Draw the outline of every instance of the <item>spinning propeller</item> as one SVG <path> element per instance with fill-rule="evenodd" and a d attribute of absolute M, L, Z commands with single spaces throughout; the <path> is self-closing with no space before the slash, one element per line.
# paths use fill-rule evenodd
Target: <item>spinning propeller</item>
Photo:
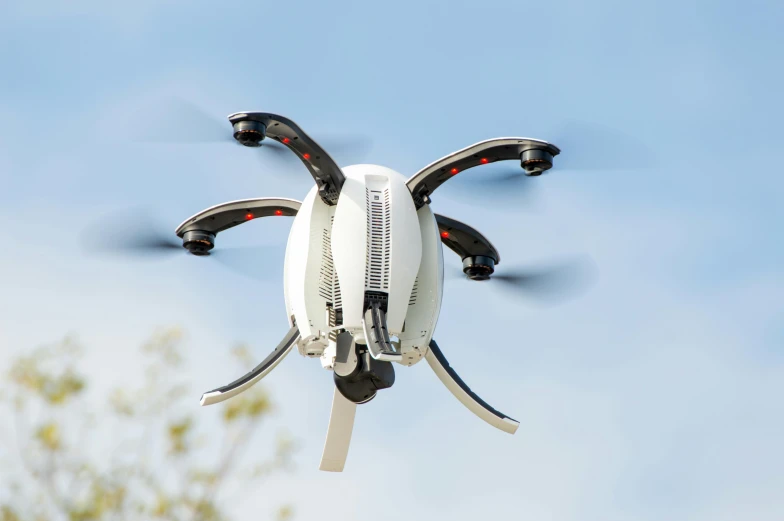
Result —
<path fill-rule="evenodd" d="M 142 143 L 179 144 L 229 144 L 234 146 L 238 144 L 233 135 L 226 119 L 217 117 L 195 104 L 180 98 L 166 99 L 157 110 L 152 111 L 154 115 L 145 115 L 141 130 L 132 130 L 131 140 Z M 328 135 L 319 135 L 318 140 L 335 158 L 348 159 L 355 163 L 369 153 L 373 144 L 368 136 L 356 134 L 340 134 L 332 133 Z M 288 165 L 294 164 L 294 157 L 281 142 L 271 139 L 266 139 L 260 145 L 262 155 L 257 155 L 258 160 L 264 157 L 271 157 Z"/>
<path fill-rule="evenodd" d="M 164 260 L 179 255 L 188 255 L 182 241 L 173 234 L 170 226 L 157 219 L 149 208 L 133 208 L 112 213 L 103 217 L 86 228 L 80 236 L 80 243 L 84 251 L 91 254 L 138 260 Z M 595 263 L 587 256 L 576 256 L 545 264 L 500 268 L 489 275 L 480 270 L 466 273 L 453 266 L 447 272 L 447 278 L 456 281 L 463 280 L 490 282 L 489 286 L 509 292 L 544 305 L 564 302 L 581 294 L 595 281 L 598 272 Z M 278 255 L 280 248 L 276 244 L 258 246 L 222 247 L 210 251 L 204 256 L 238 274 L 262 281 L 270 280 L 274 272 L 263 269 L 260 261 L 271 254 Z"/>
<path fill-rule="evenodd" d="M 172 227 L 153 217 L 150 209 L 133 208 L 115 212 L 105 216 L 84 229 L 79 239 L 82 249 L 89 254 L 137 260 L 164 260 L 180 255 L 184 256 L 190 254 L 183 246 L 183 241 L 172 234 Z M 209 252 L 204 256 L 239 274 L 259 280 L 269 280 L 275 272 L 261 268 L 260 260 L 272 254 L 278 255 L 280 247 L 276 245 L 262 245 L 258 246 L 223 247 Z"/>
<path fill-rule="evenodd" d="M 634 171 L 656 167 L 658 163 L 656 155 L 653 150 L 628 133 L 602 125 L 575 120 L 567 120 L 547 139 L 563 150 L 558 156 L 553 169 L 559 176 L 570 171 L 580 172 L 593 171 Z M 473 173 L 466 175 L 448 189 L 458 196 L 499 198 L 512 197 L 519 200 L 521 195 L 531 196 L 535 194 L 537 179 L 525 175 L 518 164 L 507 161 L 483 167 L 481 174 Z"/>
<path fill-rule="evenodd" d="M 472 276 L 455 268 L 450 269 L 449 278 L 453 280 L 462 280 L 481 281 L 487 283 L 492 287 L 511 292 L 516 296 L 533 300 L 540 304 L 557 304 L 575 298 L 586 291 L 597 279 L 598 271 L 597 266 L 589 256 L 576 256 L 557 261 L 524 267 L 519 265 L 510 269 L 499 268 L 492 274 L 488 276 Z"/>

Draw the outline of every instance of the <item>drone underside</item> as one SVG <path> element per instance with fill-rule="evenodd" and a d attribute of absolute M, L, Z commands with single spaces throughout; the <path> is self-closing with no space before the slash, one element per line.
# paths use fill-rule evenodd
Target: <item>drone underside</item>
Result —
<path fill-rule="evenodd" d="M 408 179 L 393 170 L 378 165 L 355 165 L 342 168 L 292 121 L 271 113 L 239 113 L 229 116 L 236 141 L 246 146 L 260 146 L 263 139 L 272 139 L 290 148 L 301 160 L 317 183 L 302 202 L 278 197 L 234 201 L 209 208 L 184 221 L 175 231 L 186 249 L 195 255 L 209 255 L 218 233 L 249 220 L 267 216 L 294 216 L 286 251 L 284 275 L 285 300 L 290 329 L 281 342 L 265 360 L 241 379 L 202 395 L 202 406 L 229 399 L 264 378 L 295 346 L 302 356 L 319 358 L 323 367 L 332 371 L 335 385 L 331 415 L 320 470 L 343 471 L 350 441 L 356 406 L 374 399 L 378 391 L 392 386 L 395 379 L 394 364 L 412 366 L 424 358 L 447 388 L 472 412 L 498 429 L 514 434 L 519 423 L 489 406 L 470 389 L 452 369 L 433 338 L 442 300 L 444 273 L 442 243 L 460 256 L 466 276 L 478 280 L 490 278 L 501 259 L 496 249 L 482 234 L 461 222 L 433 213 L 429 205 L 432 192 L 460 171 L 499 160 L 518 160 L 527 176 L 537 176 L 549 168 L 560 149 L 546 142 L 527 138 L 500 138 L 480 142 L 436 161 Z"/>

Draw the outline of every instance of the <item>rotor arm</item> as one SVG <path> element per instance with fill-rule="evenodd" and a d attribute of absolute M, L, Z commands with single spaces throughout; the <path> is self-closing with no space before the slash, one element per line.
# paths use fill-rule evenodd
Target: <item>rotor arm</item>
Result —
<path fill-rule="evenodd" d="M 519 426 L 519 422 L 494 409 L 477 395 L 468 387 L 451 367 L 436 343 L 435 340 L 431 340 L 425 359 L 441 381 L 448 389 L 463 405 L 480 418 L 491 425 L 507 433 L 514 434 Z"/>
<path fill-rule="evenodd" d="M 270 113 L 256 112 L 241 112 L 227 116 L 235 129 L 234 136 L 237 141 L 246 146 L 255 147 L 261 146 L 263 139 L 268 138 L 274 139 L 291 149 L 309 171 L 317 184 L 320 196 L 327 205 L 336 205 L 345 177 L 338 165 L 320 145 L 303 131 L 297 124 L 285 117 Z"/>
<path fill-rule="evenodd" d="M 527 138 L 513 138 L 496 138 L 483 141 L 452 153 L 428 165 L 408 179 L 407 184 L 414 200 L 417 209 L 430 202 L 430 195 L 442 184 L 457 174 L 470 168 L 503 160 L 515 160 L 520 161 L 525 174 L 531 176 L 535 176 L 552 167 L 553 157 L 560 153 L 560 149 L 545 141 Z"/>
<path fill-rule="evenodd" d="M 497 250 L 488 239 L 475 229 L 461 222 L 436 213 L 435 217 L 439 230 L 442 243 L 458 255 L 463 262 L 463 269 L 476 270 L 479 266 L 483 266 L 483 271 L 490 275 L 494 270 L 494 266 L 500 263 L 500 255 Z"/>
<path fill-rule="evenodd" d="M 203 394 L 200 402 L 202 406 L 214 404 L 228 399 L 248 389 L 260 380 L 275 368 L 291 350 L 300 337 L 299 329 L 294 325 L 276 348 L 259 364 L 249 372 L 240 378 L 226 385 Z"/>
<path fill-rule="evenodd" d="M 205 209 L 186 220 L 178 226 L 175 232 L 177 236 L 183 239 L 183 246 L 196 255 L 206 255 L 214 246 L 214 239 L 218 233 L 243 223 L 260 217 L 273 216 L 296 216 L 302 203 L 293 199 L 279 198 L 256 198 L 235 201 L 224 203 Z"/>

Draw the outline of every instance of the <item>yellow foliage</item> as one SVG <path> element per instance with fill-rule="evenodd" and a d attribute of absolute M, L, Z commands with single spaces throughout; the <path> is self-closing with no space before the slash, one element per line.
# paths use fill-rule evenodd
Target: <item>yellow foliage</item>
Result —
<path fill-rule="evenodd" d="M 70 397 L 79 393 L 83 390 L 85 385 L 84 380 L 80 378 L 68 369 L 65 373 L 48 382 L 49 385 L 45 386 L 44 398 L 51 404 L 60 405 L 64 403 Z"/>
<path fill-rule="evenodd" d="M 285 505 L 279 509 L 276 515 L 276 519 L 280 521 L 286 521 L 290 520 L 293 516 L 293 509 L 290 505 Z"/>
<path fill-rule="evenodd" d="M 272 406 L 269 396 L 261 388 L 233 397 L 226 405 L 224 409 L 224 420 L 228 423 L 243 417 L 248 418 L 255 419 L 270 411 Z"/>
<path fill-rule="evenodd" d="M 169 499 L 165 496 L 159 493 L 156 499 L 155 505 L 151 513 L 156 517 L 163 517 L 167 516 L 171 508 L 171 503 Z"/>
<path fill-rule="evenodd" d="M 246 408 L 246 412 L 249 416 L 254 418 L 259 416 L 266 412 L 270 409 L 271 404 L 268 397 L 265 393 L 257 393 L 257 396 L 250 396 Z"/>
<path fill-rule="evenodd" d="M 253 366 L 253 359 L 247 346 L 243 344 L 244 345 L 239 345 L 233 348 L 231 354 L 236 358 L 245 366 Z"/>
<path fill-rule="evenodd" d="M 89 496 L 85 502 L 74 508 L 69 511 L 69 521 L 90 521 L 103 518 L 108 513 L 121 511 L 127 492 L 123 486 L 113 487 L 98 482 L 94 482 L 91 488 Z"/>
<path fill-rule="evenodd" d="M 38 349 L 28 356 L 19 358 L 12 366 L 10 372 L 11 381 L 17 385 L 30 391 L 52 405 L 62 405 L 69 399 L 80 393 L 85 387 L 85 381 L 71 369 L 67 368 L 60 374 L 50 374 L 42 367 L 48 359 L 53 358 L 56 354 L 47 349 Z"/>
<path fill-rule="evenodd" d="M 187 452 L 188 447 L 186 438 L 191 430 L 192 424 L 191 418 L 187 418 L 178 422 L 170 423 L 167 428 L 170 450 L 170 451 L 176 454 L 181 454 Z"/>
<path fill-rule="evenodd" d="M 295 443 L 293 439 L 289 436 L 285 434 L 281 434 L 276 438 L 277 446 L 276 448 L 278 453 L 282 453 L 287 454 L 292 452 L 295 448 Z"/>
<path fill-rule="evenodd" d="M 21 521 L 21 518 L 17 515 L 15 511 L 8 506 L 0 506 L 0 521 Z"/>
<path fill-rule="evenodd" d="M 109 402 L 113 410 L 120 415 L 131 417 L 136 413 L 131 401 L 124 390 L 120 389 L 116 389 L 109 395 Z"/>
<path fill-rule="evenodd" d="M 218 474 L 216 472 L 212 472 L 199 470 L 195 470 L 191 472 L 190 477 L 191 482 L 196 483 L 201 483 L 207 485 L 212 485 L 216 482 L 218 478 Z"/>
<path fill-rule="evenodd" d="M 38 428 L 36 432 L 36 439 L 47 449 L 53 452 L 59 451 L 62 447 L 61 436 L 59 427 L 56 423 L 50 422 Z"/>
<path fill-rule="evenodd" d="M 188 387 L 178 379 L 172 367 L 181 363 L 180 342 L 183 336 L 179 328 L 158 332 L 143 348 L 151 357 L 145 370 L 153 376 L 134 389 L 118 389 L 109 395 L 110 415 L 100 412 L 97 421 L 90 421 L 94 414 L 75 403 L 86 387 L 86 380 L 76 371 L 77 345 L 70 338 L 55 346 L 36 349 L 12 362 L 8 379 L 0 383 L 10 383 L 8 406 L 17 408 L 22 438 L 34 442 L 30 447 L 23 447 L 25 464 L 29 466 L 31 486 L 18 494 L 19 511 L 0 503 L 0 521 L 43 521 L 55 518 L 71 521 L 95 521 L 130 519 L 224 521 L 217 491 L 231 482 L 249 482 L 280 468 L 292 446 L 288 440 L 280 441 L 273 458 L 260 464 L 247 458 L 233 458 L 234 450 L 228 451 L 213 465 L 199 449 L 196 424 L 192 418 L 179 416 L 184 409 L 179 402 Z M 259 386 L 229 401 L 223 410 L 225 423 L 238 421 L 237 426 L 213 426 L 234 448 L 249 442 L 255 426 L 272 408 L 272 402 L 263 388 Z M 110 428 L 108 420 L 121 426 L 120 431 L 110 431 L 117 446 L 111 458 L 98 458 L 96 466 L 89 463 L 90 436 L 97 431 Z M 24 420 L 41 413 L 44 418 L 63 418 L 66 423 L 51 421 L 33 422 L 31 431 Z M 253 362 L 246 347 L 234 349 L 234 355 L 249 364 Z M 290 520 L 293 515 L 290 506 L 278 511 L 277 520 Z M 8 490 L 9 484 L 0 480 L 0 492 Z M 256 468 L 257 472 L 251 474 L 241 467 Z M 0 479 L 4 479 L 5 468 L 0 468 Z M 73 440 L 67 435 L 78 432 Z"/>
<path fill-rule="evenodd" d="M 46 384 L 46 377 L 39 372 L 36 359 L 32 356 L 19 358 L 13 365 L 10 371 L 10 379 L 16 384 L 22 387 L 35 392 L 41 392 Z"/>
<path fill-rule="evenodd" d="M 152 354 L 160 355 L 163 361 L 169 365 L 176 366 L 182 362 L 182 356 L 178 348 L 180 342 L 184 336 L 180 328 L 175 327 L 163 330 L 156 333 L 151 340 L 146 343 L 143 347 L 143 351 Z"/>
<path fill-rule="evenodd" d="M 212 501 L 200 499 L 201 500 L 189 501 L 186 503 L 195 511 L 195 518 L 204 521 L 217 521 L 221 519 L 221 517 L 215 505 Z"/>

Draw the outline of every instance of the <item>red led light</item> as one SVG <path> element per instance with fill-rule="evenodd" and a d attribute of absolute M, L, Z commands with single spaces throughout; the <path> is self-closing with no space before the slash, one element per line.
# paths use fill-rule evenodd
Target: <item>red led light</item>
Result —
<path fill-rule="evenodd" d="M 304 159 L 309 160 L 310 158 L 310 154 L 308 153 L 304 153 L 303 155 Z"/>
<path fill-rule="evenodd" d="M 482 164 L 484 164 L 488 163 L 488 159 L 486 158 L 481 158 L 481 160 L 480 160 Z"/>
<path fill-rule="evenodd" d="M 456 168 L 452 168 L 450 171 L 450 173 L 453 175 L 455 175 L 460 171 Z"/>
<path fill-rule="evenodd" d="M 445 239 L 448 238 L 449 238 L 450 234 L 448 233 L 450 232 L 444 231 L 442 232 L 441 233 L 441 237 Z"/>
<path fill-rule="evenodd" d="M 248 213 L 245 215 L 245 219 L 247 220 L 251 220 L 254 217 L 252 213 Z"/>
<path fill-rule="evenodd" d="M 284 137 L 282 140 L 282 141 L 284 144 L 288 144 L 290 141 L 291 140 L 287 137 Z"/>
<path fill-rule="evenodd" d="M 274 213 L 276 216 L 280 216 L 284 214 L 283 213 L 280 209 L 276 209 Z"/>

